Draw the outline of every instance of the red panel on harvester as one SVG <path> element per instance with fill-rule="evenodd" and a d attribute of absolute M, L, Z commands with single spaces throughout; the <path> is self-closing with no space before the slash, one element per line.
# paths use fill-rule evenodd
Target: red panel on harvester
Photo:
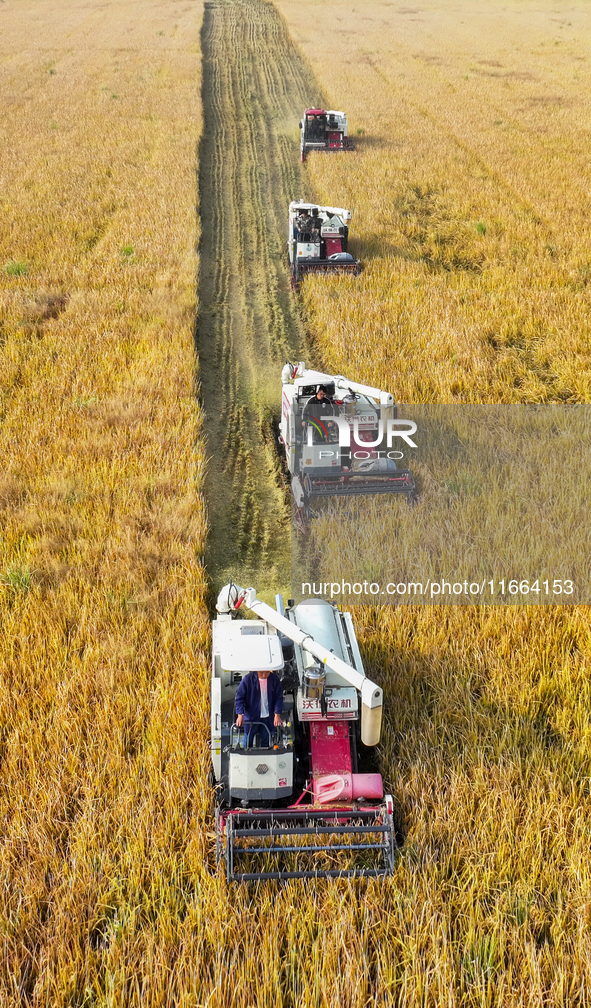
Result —
<path fill-rule="evenodd" d="M 326 238 L 326 253 L 327 259 L 330 255 L 342 252 L 342 239 L 340 238 L 332 239 L 334 238 Z"/>
<path fill-rule="evenodd" d="M 310 723 L 311 751 L 312 772 L 314 776 L 329 774 L 350 774 L 352 769 L 348 722 L 339 722 L 322 720 Z"/>

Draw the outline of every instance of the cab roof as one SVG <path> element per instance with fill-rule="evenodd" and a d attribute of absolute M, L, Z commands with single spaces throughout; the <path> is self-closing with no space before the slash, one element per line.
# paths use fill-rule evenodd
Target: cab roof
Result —
<path fill-rule="evenodd" d="M 304 209 L 309 210 L 316 209 L 320 212 L 329 213 L 334 216 L 340 216 L 344 221 L 351 220 L 351 211 L 344 208 L 325 206 L 307 202 L 302 200 L 299 200 L 290 202 L 289 207 L 290 214 L 294 214 Z"/>
<path fill-rule="evenodd" d="M 276 635 L 246 633 L 242 627 L 243 632 L 239 635 L 232 635 L 220 641 L 219 653 L 221 666 L 225 671 L 246 673 L 253 670 L 268 670 L 275 671 L 281 669 L 284 663 L 280 640 Z"/>
<path fill-rule="evenodd" d="M 345 117 L 345 113 L 341 111 L 335 110 L 330 110 L 316 109 L 312 108 L 310 109 L 306 109 L 304 115 L 322 115 L 337 116 L 343 118 Z"/>

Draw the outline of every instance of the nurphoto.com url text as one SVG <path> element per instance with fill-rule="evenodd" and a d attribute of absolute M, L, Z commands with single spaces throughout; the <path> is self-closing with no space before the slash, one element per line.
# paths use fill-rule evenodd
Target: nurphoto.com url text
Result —
<path fill-rule="evenodd" d="M 374 582 L 365 581 L 350 582 L 343 579 L 339 582 L 303 582 L 301 588 L 303 597 L 315 595 L 345 598 L 350 597 L 366 597 L 375 600 L 380 596 L 421 597 L 435 600 L 442 597 L 467 596 L 483 600 L 508 596 L 531 596 L 533 600 L 543 597 L 571 596 L 576 589 L 573 580 L 542 578 L 533 579 L 502 578 L 477 581 L 463 580 L 437 580 L 389 582 L 384 585 Z"/>

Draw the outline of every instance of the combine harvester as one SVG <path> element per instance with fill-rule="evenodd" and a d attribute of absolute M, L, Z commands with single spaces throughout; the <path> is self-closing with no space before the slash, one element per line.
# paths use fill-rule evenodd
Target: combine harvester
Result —
<path fill-rule="evenodd" d="M 360 261 L 348 252 L 348 222 L 351 218 L 351 212 L 343 208 L 322 206 L 300 200 L 291 202 L 289 206 L 289 226 L 288 237 L 289 259 L 292 281 L 294 291 L 301 277 L 307 273 L 350 273 L 358 276 L 361 270 Z"/>
<path fill-rule="evenodd" d="M 295 508 L 295 524 L 304 532 L 311 513 L 311 502 L 316 498 L 376 494 L 402 494 L 411 502 L 415 494 L 415 483 L 411 470 L 397 467 L 405 453 L 399 449 L 406 444 L 416 448 L 411 436 L 417 429 L 413 421 L 398 420 L 392 394 L 345 378 L 306 369 L 304 361 L 295 367 L 288 361 L 282 370 L 282 400 L 279 441 L 285 450 Z M 316 400 L 321 388 L 325 394 L 319 404 Z"/>
<path fill-rule="evenodd" d="M 228 881 L 325 877 L 379 876 L 392 873 L 395 861 L 395 838 L 392 797 L 384 795 L 381 775 L 358 772 L 358 743 L 371 747 L 379 743 L 382 713 L 382 690 L 365 676 L 351 616 L 318 597 L 284 609 L 281 595 L 276 595 L 276 610 L 259 600 L 253 587 L 246 591 L 230 582 L 219 594 L 213 629 L 213 651 L 211 693 L 211 743 L 216 804 L 217 864 L 224 863 Z M 235 697 L 241 680 L 248 672 L 270 670 L 279 674 L 283 695 L 282 726 L 271 734 L 265 726 L 255 748 L 235 722 Z M 236 618 L 242 603 L 257 616 L 258 620 Z"/>
<path fill-rule="evenodd" d="M 299 125 L 301 137 L 300 148 L 302 163 L 305 162 L 308 152 L 314 150 L 334 152 L 355 150 L 354 144 L 348 138 L 346 114 L 340 111 L 316 109 L 306 109 Z"/>

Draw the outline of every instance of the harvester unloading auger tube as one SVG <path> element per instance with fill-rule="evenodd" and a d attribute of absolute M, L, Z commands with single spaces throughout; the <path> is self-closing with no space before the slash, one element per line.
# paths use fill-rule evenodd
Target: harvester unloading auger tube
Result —
<path fill-rule="evenodd" d="M 288 361 L 282 371 L 282 402 L 279 440 L 285 450 L 295 508 L 295 523 L 304 532 L 314 498 L 377 494 L 403 494 L 410 502 L 415 496 L 415 482 L 411 471 L 401 465 L 409 447 L 417 447 L 412 437 L 417 427 L 413 421 L 398 419 L 393 397 L 391 393 L 356 382 L 339 375 L 330 375 L 309 369 L 302 360 L 296 367 Z"/>
<path fill-rule="evenodd" d="M 276 595 L 276 609 L 259 600 L 253 588 L 246 590 L 231 583 L 220 591 L 213 628 L 211 711 L 212 762 L 216 796 L 216 844 L 218 864 L 224 862 L 228 881 L 314 877 L 384 876 L 394 870 L 395 843 L 392 798 L 384 793 L 380 773 L 359 773 L 358 747 L 374 747 L 380 740 L 383 691 L 365 675 L 351 616 L 318 597 L 284 609 L 282 597 Z M 236 726 L 235 697 L 241 682 L 251 672 L 255 691 L 258 672 L 277 672 L 282 687 L 282 726 L 270 731 L 265 723 L 247 728 Z M 235 618 L 242 603 L 257 616 L 258 620 Z"/>

